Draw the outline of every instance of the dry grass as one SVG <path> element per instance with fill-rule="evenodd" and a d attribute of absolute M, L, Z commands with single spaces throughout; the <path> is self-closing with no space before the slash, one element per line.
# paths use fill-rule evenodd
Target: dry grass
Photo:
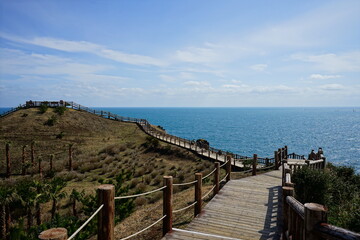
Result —
<path fill-rule="evenodd" d="M 74 188 L 80 191 L 85 190 L 86 194 L 95 194 L 95 189 L 102 182 L 112 180 L 123 170 L 133 173 L 133 178 L 123 184 L 130 186 L 130 194 L 140 191 L 148 191 L 162 186 L 164 174 L 174 176 L 174 183 L 187 182 L 194 180 L 194 173 L 201 171 L 205 175 L 213 169 L 213 164 L 200 158 L 187 150 L 161 142 L 157 150 L 151 150 L 144 148 L 147 135 L 139 129 L 136 124 L 118 122 L 106 119 L 84 112 L 69 110 L 62 116 L 57 116 L 57 120 L 54 126 L 43 125 L 49 118 L 55 114 L 51 108 L 45 113 L 41 115 L 37 109 L 21 110 L 0 119 L 0 155 L 5 156 L 5 143 L 11 141 L 11 155 L 13 171 L 16 175 L 10 178 L 15 181 L 24 177 L 19 175 L 21 171 L 21 154 L 23 145 L 28 145 L 26 153 L 26 160 L 30 162 L 30 143 L 35 140 L 35 158 L 41 157 L 43 169 L 45 173 L 49 170 L 49 164 L 50 154 L 54 154 L 54 169 L 57 175 L 69 181 L 64 190 L 69 194 Z M 124 236 L 141 228 L 161 216 L 162 209 L 161 205 L 162 193 L 160 192 L 145 198 L 136 199 L 136 211 L 116 227 L 117 236 Z M 193 197 L 193 188 L 183 187 L 175 187 L 174 208 L 184 207 Z M 179 227 L 189 221 L 193 213 L 193 208 L 175 217 L 175 225 Z M 73 144 L 73 163 L 74 171 L 70 172 L 67 170 L 68 158 L 68 144 Z M 146 234 L 148 237 L 140 239 L 158 239 L 159 235 L 160 224 Z M 60 214 L 69 214 L 68 200 L 64 199 L 60 203 Z M 0 159 L 0 174 L 5 175 L 5 158 Z M 50 207 L 44 204 L 44 213 L 43 220 L 48 220 Z M 36 173 L 37 165 L 27 171 L 28 177 L 31 172 Z M 56 136 L 63 132 L 63 136 L 60 140 Z M 203 183 L 211 185 L 212 181 Z M 205 186 L 204 191 L 211 187 Z"/>

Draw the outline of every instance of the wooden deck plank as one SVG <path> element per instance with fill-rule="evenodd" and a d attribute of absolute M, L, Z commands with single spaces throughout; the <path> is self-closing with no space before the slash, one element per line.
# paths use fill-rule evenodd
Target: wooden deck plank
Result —
<path fill-rule="evenodd" d="M 281 222 L 281 212 L 282 208 L 281 201 L 281 171 L 277 170 L 262 174 L 228 182 L 220 191 L 206 206 L 200 214 L 187 226 L 186 230 L 194 232 L 192 234 L 175 231 L 166 235 L 163 239 L 182 239 L 186 240 L 205 239 L 222 239 L 220 238 L 205 238 L 196 233 L 215 234 L 224 238 L 229 237 L 239 239 L 280 239 L 282 229 Z"/>

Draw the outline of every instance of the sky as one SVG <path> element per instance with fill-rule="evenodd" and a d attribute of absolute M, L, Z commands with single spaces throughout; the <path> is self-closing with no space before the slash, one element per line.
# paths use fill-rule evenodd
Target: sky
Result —
<path fill-rule="evenodd" d="M 291 1 L 286 0 L 262 1 L 258 0 L 250 1 L 229 0 L 225 1 L 205 0 L 121 0 L 117 1 L 83 0 L 42 1 L 38 0 L 0 0 L 0 107 L 14 107 L 28 100 L 66 100 L 92 107 L 297 107 L 360 106 L 360 0 L 323 1 L 317 0 Z"/>

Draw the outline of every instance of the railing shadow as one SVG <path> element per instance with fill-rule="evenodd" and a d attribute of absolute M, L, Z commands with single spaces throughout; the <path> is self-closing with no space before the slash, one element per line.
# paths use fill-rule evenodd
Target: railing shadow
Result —
<path fill-rule="evenodd" d="M 282 227 L 282 199 L 281 201 L 282 191 L 281 186 L 277 186 L 275 187 L 268 188 L 269 192 L 268 197 L 267 209 L 265 221 L 263 230 L 262 230 L 258 232 L 262 234 L 260 239 L 272 239 L 277 240 L 281 239 Z"/>

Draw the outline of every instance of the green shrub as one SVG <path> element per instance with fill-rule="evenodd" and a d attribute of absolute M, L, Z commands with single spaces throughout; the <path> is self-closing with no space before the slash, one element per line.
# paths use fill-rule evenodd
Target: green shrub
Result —
<path fill-rule="evenodd" d="M 310 203 L 310 202 L 322 204 L 324 205 L 326 201 L 325 200 L 330 184 L 329 179 L 330 181 L 330 175 L 324 172 L 310 169 L 310 168 L 305 167 L 295 172 L 292 179 L 295 184 L 295 193 L 298 200 L 303 203 Z"/>
<path fill-rule="evenodd" d="M 159 140 L 151 136 L 147 136 L 146 138 L 146 142 L 143 145 L 144 147 L 149 149 L 150 150 L 155 150 L 159 147 L 160 143 Z"/>
<path fill-rule="evenodd" d="M 64 106 L 59 106 L 55 108 L 54 111 L 56 113 L 60 115 L 64 115 L 65 111 L 67 111 L 67 108 Z"/>
<path fill-rule="evenodd" d="M 60 132 L 60 133 L 56 135 L 56 139 L 62 139 L 64 136 L 64 132 Z"/>
<path fill-rule="evenodd" d="M 41 106 L 40 104 L 39 111 L 41 114 L 45 113 L 48 109 L 49 108 L 47 104 L 42 104 Z"/>
<path fill-rule="evenodd" d="M 45 125 L 50 126 L 54 126 L 57 121 L 57 117 L 54 115 L 49 118 L 48 119 L 44 124 Z"/>
<path fill-rule="evenodd" d="M 341 166 L 338 167 L 328 163 L 328 168 L 324 171 L 314 170 L 307 168 L 303 168 L 295 173 L 292 180 L 295 184 L 295 193 L 298 200 L 303 203 L 312 202 L 324 205 L 328 208 L 328 223 L 357 232 L 360 232 L 360 175 L 356 174 L 353 168 L 349 167 Z"/>

